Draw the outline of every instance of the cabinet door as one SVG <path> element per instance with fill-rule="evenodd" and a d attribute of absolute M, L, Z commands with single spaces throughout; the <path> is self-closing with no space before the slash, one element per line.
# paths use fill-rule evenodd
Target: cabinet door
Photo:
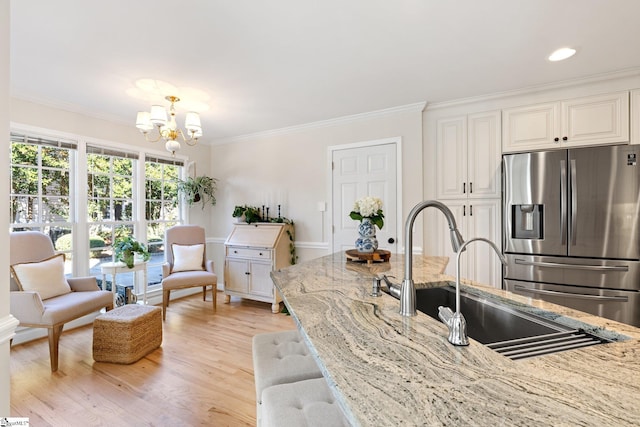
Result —
<path fill-rule="evenodd" d="M 466 116 L 437 120 L 437 127 L 436 151 L 437 161 L 437 183 L 437 199 L 447 199 L 465 197 L 467 176 L 467 133 Z"/>
<path fill-rule="evenodd" d="M 626 91 L 610 94 L 584 97 L 561 102 L 562 120 L 562 131 L 560 135 L 565 146 L 581 146 L 594 144 L 596 145 L 629 142 L 629 93 Z"/>
<path fill-rule="evenodd" d="M 559 103 L 554 102 L 506 109 L 503 110 L 502 141 L 502 151 L 507 152 L 530 151 L 530 150 L 556 148 L 560 145 L 560 124 Z M 558 137 L 558 141 L 554 140 Z"/>
<path fill-rule="evenodd" d="M 252 295 L 256 295 L 268 297 L 273 297 L 274 291 L 274 285 L 269 273 L 272 271 L 272 267 L 271 263 L 257 262 L 253 261 L 250 263 L 249 278 L 249 291 Z"/>
<path fill-rule="evenodd" d="M 249 265 L 248 261 L 240 259 L 232 259 L 228 258 L 225 262 L 225 279 L 224 288 L 232 291 L 246 293 L 248 290 L 248 281 Z"/>
<path fill-rule="evenodd" d="M 449 257 L 449 262 L 445 270 L 445 273 L 455 278 L 456 270 L 456 254 L 453 250 L 451 243 L 450 232 L 448 224 L 445 217 L 439 212 L 437 212 L 436 228 L 433 235 L 437 237 L 438 245 L 438 252 L 432 255 Z M 467 204 L 466 200 L 447 200 L 442 202 L 453 212 L 457 225 L 458 229 L 464 239 L 468 239 L 468 233 L 466 227 Z M 464 254 L 461 260 L 461 278 L 467 278 Z M 425 238 L 430 238 L 431 232 Z"/>
<path fill-rule="evenodd" d="M 500 111 L 482 113 L 468 115 L 468 149 L 467 194 L 469 198 L 479 198 L 500 197 L 501 179 L 501 152 L 500 129 Z"/>
<path fill-rule="evenodd" d="M 501 199 L 478 200 L 453 200 L 445 202 L 455 216 L 458 228 L 465 241 L 477 237 L 481 237 L 491 240 L 501 251 Z M 460 263 L 460 279 L 466 279 L 490 286 L 501 288 L 502 272 L 501 264 L 497 256 L 491 248 L 484 242 L 473 242 L 467 246 L 466 250 L 461 254 Z M 456 261 L 457 255 L 453 250 L 451 246 L 449 228 L 446 220 L 443 215 L 439 215 L 437 222 L 438 250 L 437 256 L 449 256 L 449 261 L 445 273 L 455 278 L 456 272 Z"/>
<path fill-rule="evenodd" d="M 479 237 L 485 238 L 493 242 L 501 252 L 501 200 L 495 199 L 493 200 L 474 200 L 469 202 L 466 219 L 466 227 L 467 233 L 464 237 L 468 239 Z M 467 258 L 466 269 L 469 278 L 479 283 L 498 288 L 502 288 L 502 266 L 497 255 L 487 243 L 480 241 L 470 243 L 467 247 L 467 253 L 462 255 Z"/>

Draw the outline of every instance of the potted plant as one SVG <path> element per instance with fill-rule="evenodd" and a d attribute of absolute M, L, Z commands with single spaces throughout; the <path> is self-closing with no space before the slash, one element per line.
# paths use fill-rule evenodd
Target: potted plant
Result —
<path fill-rule="evenodd" d="M 191 206 L 195 203 L 202 202 L 202 209 L 208 203 L 215 206 L 216 202 L 215 194 L 217 179 L 206 176 L 198 176 L 193 178 L 189 177 L 185 180 L 178 180 L 177 182 L 178 190 L 183 196 L 188 204 Z"/>
<path fill-rule="evenodd" d="M 123 238 L 117 239 L 113 247 L 114 249 L 115 259 L 118 261 L 124 262 L 129 269 L 134 267 L 135 254 L 140 255 L 144 261 L 148 261 L 150 258 L 150 254 L 144 244 L 139 242 L 131 236 L 128 236 Z"/>
<path fill-rule="evenodd" d="M 238 222 L 244 221 L 250 224 L 254 222 L 258 222 L 262 220 L 259 208 L 251 206 L 245 205 L 239 206 L 235 206 L 232 217 L 236 218 Z"/>

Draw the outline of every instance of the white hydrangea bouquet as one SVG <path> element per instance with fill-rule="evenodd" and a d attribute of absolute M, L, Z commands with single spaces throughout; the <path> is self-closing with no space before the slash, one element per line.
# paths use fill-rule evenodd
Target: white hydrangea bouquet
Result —
<path fill-rule="evenodd" d="M 361 221 L 365 218 L 369 218 L 374 225 L 375 225 L 381 230 L 384 224 L 383 203 L 381 199 L 376 197 L 367 196 L 356 200 L 353 209 L 350 213 L 350 219 Z"/>

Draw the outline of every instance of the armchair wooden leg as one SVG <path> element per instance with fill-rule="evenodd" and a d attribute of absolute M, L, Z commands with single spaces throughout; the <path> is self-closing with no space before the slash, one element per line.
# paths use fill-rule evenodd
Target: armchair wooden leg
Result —
<path fill-rule="evenodd" d="M 64 325 L 56 325 L 48 329 L 48 337 L 50 354 L 50 358 L 51 372 L 56 372 L 58 369 L 58 349 L 59 339 Z"/>
<path fill-rule="evenodd" d="M 203 286 L 202 289 L 203 301 L 206 301 L 206 292 L 207 286 Z"/>
<path fill-rule="evenodd" d="M 212 287 L 212 291 L 213 309 L 214 313 L 216 312 L 217 308 L 217 288 L 216 284 L 213 284 Z"/>
<path fill-rule="evenodd" d="M 170 290 L 163 290 L 163 321 L 166 320 L 166 312 L 169 300 L 170 294 Z"/>

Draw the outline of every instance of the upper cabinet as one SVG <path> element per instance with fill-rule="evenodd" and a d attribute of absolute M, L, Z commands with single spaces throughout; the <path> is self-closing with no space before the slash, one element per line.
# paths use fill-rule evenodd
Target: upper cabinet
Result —
<path fill-rule="evenodd" d="M 631 144 L 640 144 L 640 89 L 631 90 Z"/>
<path fill-rule="evenodd" d="M 441 119 L 437 121 L 437 137 L 436 141 L 437 161 L 437 199 L 486 198 L 500 197 L 500 166 L 501 154 L 500 131 L 500 111 L 495 111 L 487 112 Z"/>
<path fill-rule="evenodd" d="M 506 109 L 503 110 L 502 142 L 503 152 L 513 152 L 592 145 L 599 145 L 629 142 L 629 92 L 625 91 L 602 95 L 589 96 L 567 100 Z"/>

